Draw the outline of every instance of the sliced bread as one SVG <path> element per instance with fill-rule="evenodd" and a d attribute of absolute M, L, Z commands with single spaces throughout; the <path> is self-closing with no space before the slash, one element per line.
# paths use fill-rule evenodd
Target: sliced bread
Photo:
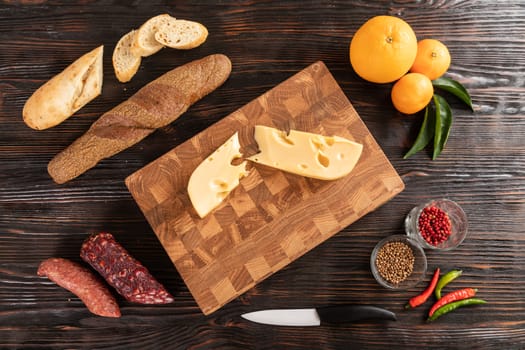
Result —
<path fill-rule="evenodd" d="M 174 18 L 167 14 L 162 14 L 151 18 L 142 24 L 138 30 L 133 43 L 132 50 L 133 54 L 137 56 L 147 57 L 157 52 L 164 47 L 164 46 L 155 39 L 155 34 L 158 30 L 161 25 L 169 20 Z"/>
<path fill-rule="evenodd" d="M 158 42 L 164 46 L 177 49 L 192 49 L 202 44 L 206 39 L 208 35 L 208 31 L 205 26 L 197 22 L 185 20 L 178 20 L 172 17 L 171 18 L 160 23 L 159 27 L 154 36 L 157 42 Z"/>
<path fill-rule="evenodd" d="M 119 81 L 124 83 L 130 81 L 132 77 L 136 74 L 141 62 L 141 57 L 134 54 L 131 49 L 137 33 L 137 30 L 132 30 L 121 38 L 118 42 L 113 52 L 112 61 L 116 76 Z"/>

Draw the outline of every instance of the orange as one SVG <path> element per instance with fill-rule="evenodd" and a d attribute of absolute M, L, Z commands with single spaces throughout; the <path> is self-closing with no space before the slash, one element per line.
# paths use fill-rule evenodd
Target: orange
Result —
<path fill-rule="evenodd" d="M 413 114 L 421 110 L 427 106 L 433 97 L 433 86 L 431 80 L 425 75 L 418 73 L 408 73 L 396 82 L 393 86 L 391 92 L 391 97 L 394 107 L 399 111 L 406 114 Z"/>
<path fill-rule="evenodd" d="M 408 72 L 414 61 L 417 53 L 417 39 L 415 33 L 408 23 L 399 18 L 391 16 L 377 16 L 370 19 L 366 22 L 357 30 L 352 39 L 350 45 L 350 61 L 353 68 L 360 77 L 368 81 L 376 83 L 387 83 L 395 81 Z"/>
<path fill-rule="evenodd" d="M 447 48 L 442 42 L 434 39 L 425 39 L 418 42 L 418 46 L 416 58 L 410 70 L 412 72 L 421 73 L 425 75 L 430 79 L 433 80 L 443 75 L 449 68 L 451 61 L 451 57 Z"/>

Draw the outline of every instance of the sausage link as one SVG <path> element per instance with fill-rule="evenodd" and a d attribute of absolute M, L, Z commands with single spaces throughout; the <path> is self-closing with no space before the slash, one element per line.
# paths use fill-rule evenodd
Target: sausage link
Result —
<path fill-rule="evenodd" d="M 91 313 L 105 317 L 120 317 L 121 315 L 119 307 L 114 297 L 108 289 L 98 277 L 88 269 L 70 260 L 61 258 L 50 258 L 43 261 L 39 266 L 37 273 L 40 276 L 45 276 L 58 285 L 78 296 Z"/>
<path fill-rule="evenodd" d="M 142 264 L 128 253 L 115 239 L 110 233 L 103 232 L 98 234 L 88 237 L 82 245 L 80 255 L 82 259 L 88 263 L 113 287 L 125 298 L 129 301 L 144 304 L 164 304 L 173 302 L 173 298 L 170 294 L 150 273 Z"/>

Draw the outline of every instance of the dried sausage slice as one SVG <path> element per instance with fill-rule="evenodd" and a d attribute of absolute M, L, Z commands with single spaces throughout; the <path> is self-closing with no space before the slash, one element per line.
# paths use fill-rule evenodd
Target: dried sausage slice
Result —
<path fill-rule="evenodd" d="M 144 304 L 164 304 L 173 302 L 173 298 L 167 291 L 150 273 L 142 264 L 128 253 L 115 239 L 110 233 L 103 232 L 91 236 L 86 239 L 82 245 L 80 255 L 82 259 L 88 263 L 105 278 L 107 282 L 117 290 L 123 297 L 132 302 Z"/>
<path fill-rule="evenodd" d="M 119 307 L 114 297 L 102 281 L 93 273 L 88 269 L 70 260 L 61 258 L 50 258 L 43 261 L 39 266 L 37 273 L 40 276 L 45 276 L 60 286 L 68 290 L 78 296 L 86 306 L 90 312 L 97 315 L 107 317 L 120 317 L 121 315 Z"/>

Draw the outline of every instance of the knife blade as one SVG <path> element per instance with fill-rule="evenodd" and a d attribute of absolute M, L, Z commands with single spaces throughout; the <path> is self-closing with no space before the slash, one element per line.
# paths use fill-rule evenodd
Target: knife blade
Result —
<path fill-rule="evenodd" d="M 355 322 L 367 320 L 384 320 L 397 321 L 395 313 L 379 307 L 368 305 L 347 304 L 345 305 L 338 305 L 314 308 L 294 309 L 269 309 L 256 311 L 242 314 L 241 317 L 252 322 L 270 325 L 283 326 L 319 326 L 326 323 L 330 324 Z"/>

